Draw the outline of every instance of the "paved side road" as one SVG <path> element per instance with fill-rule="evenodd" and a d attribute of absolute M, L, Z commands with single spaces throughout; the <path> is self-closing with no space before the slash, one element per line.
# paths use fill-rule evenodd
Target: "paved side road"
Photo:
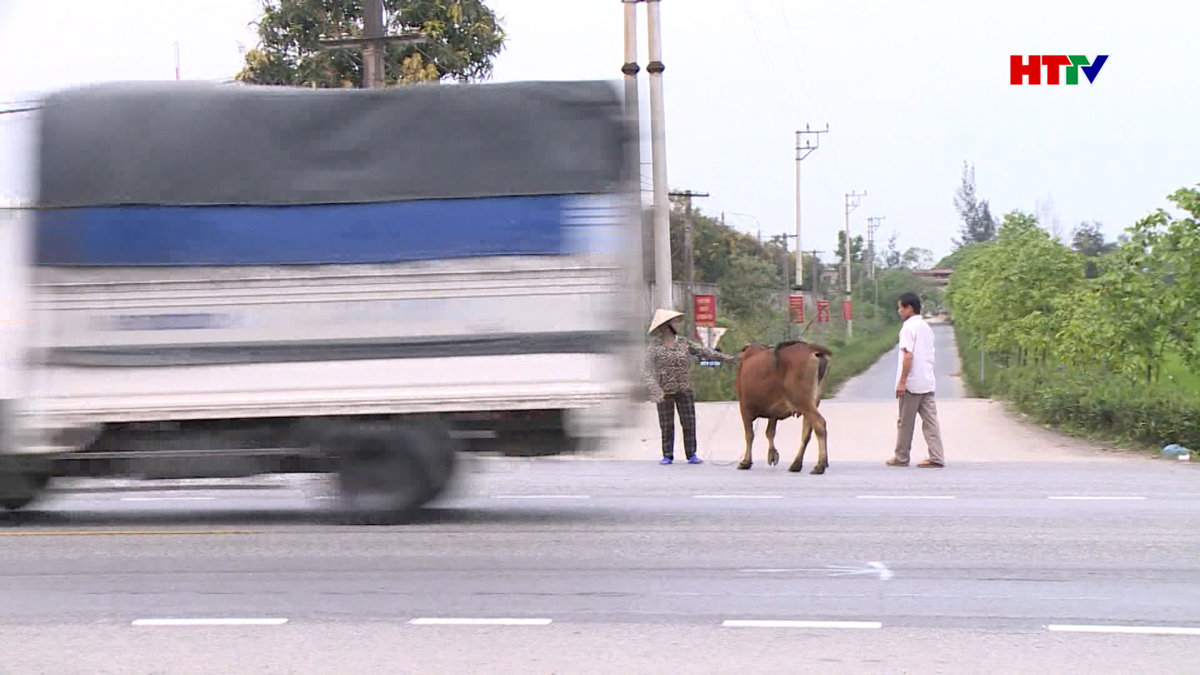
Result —
<path fill-rule="evenodd" d="M 952 326 L 943 322 L 929 321 L 935 337 L 935 373 L 938 400 L 954 400 L 966 398 L 966 392 L 961 376 L 961 361 Z M 898 348 L 894 347 L 865 372 L 844 384 L 834 400 L 843 401 L 872 401 L 895 400 L 894 393 Z"/>

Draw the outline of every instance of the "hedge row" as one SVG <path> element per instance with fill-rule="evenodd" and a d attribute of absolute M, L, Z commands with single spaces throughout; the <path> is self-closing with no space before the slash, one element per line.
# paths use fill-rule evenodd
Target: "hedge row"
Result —
<path fill-rule="evenodd" d="M 1150 385 L 1096 372 L 1077 370 L 1027 366 L 1028 367 L 997 369 L 993 391 L 1013 403 L 1023 412 L 1039 422 L 1052 425 L 1074 434 L 1092 437 L 1106 437 L 1157 448 L 1170 443 L 1177 443 L 1193 449 L 1200 449 L 1200 393 L 1166 385 Z"/>
<path fill-rule="evenodd" d="M 1200 449 L 1200 392 L 1171 383 L 1149 384 L 1142 380 L 1094 370 L 1054 366 L 1001 367 L 992 359 L 987 359 L 984 380 L 979 379 L 978 351 L 963 349 L 962 354 L 964 380 L 971 395 L 1000 398 L 1013 402 L 1016 408 L 1036 421 L 1078 436 L 1108 440 L 1157 449 L 1172 442 L 1194 449 Z M 960 345 L 972 344 L 970 336 L 956 325 L 956 337 Z"/>

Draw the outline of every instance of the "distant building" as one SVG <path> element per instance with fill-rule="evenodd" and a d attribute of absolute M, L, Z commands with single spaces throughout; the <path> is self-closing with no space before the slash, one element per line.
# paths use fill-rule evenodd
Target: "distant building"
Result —
<path fill-rule="evenodd" d="M 938 269 L 920 270 L 912 270 L 916 276 L 929 281 L 937 288 L 944 288 L 948 285 L 950 277 L 954 270 L 951 268 L 936 268 Z"/>

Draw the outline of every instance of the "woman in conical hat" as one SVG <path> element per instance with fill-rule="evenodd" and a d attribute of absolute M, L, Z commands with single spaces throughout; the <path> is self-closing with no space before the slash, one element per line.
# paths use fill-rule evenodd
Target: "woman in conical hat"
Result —
<path fill-rule="evenodd" d="M 672 464 L 674 456 L 674 411 L 678 410 L 684 437 L 684 447 L 688 463 L 693 464 L 703 463 L 697 455 L 695 399 L 690 380 L 690 370 L 693 359 L 699 358 L 724 362 L 734 360 L 732 357 L 690 341 L 679 335 L 679 325 L 684 315 L 680 312 L 658 308 L 651 321 L 648 332 L 650 336 L 644 364 L 644 375 L 651 399 L 657 404 L 662 441 L 662 464 Z"/>

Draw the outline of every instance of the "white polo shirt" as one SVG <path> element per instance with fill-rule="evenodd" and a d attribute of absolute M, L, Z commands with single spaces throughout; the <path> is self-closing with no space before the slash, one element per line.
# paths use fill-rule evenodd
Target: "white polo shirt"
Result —
<path fill-rule="evenodd" d="M 913 354 L 912 366 L 906 382 L 906 391 L 916 394 L 934 393 L 936 386 L 934 367 L 935 361 L 934 334 L 930 326 L 917 314 L 904 321 L 900 331 L 898 344 L 899 350 L 895 383 L 898 387 L 903 367 L 904 349 Z"/>

